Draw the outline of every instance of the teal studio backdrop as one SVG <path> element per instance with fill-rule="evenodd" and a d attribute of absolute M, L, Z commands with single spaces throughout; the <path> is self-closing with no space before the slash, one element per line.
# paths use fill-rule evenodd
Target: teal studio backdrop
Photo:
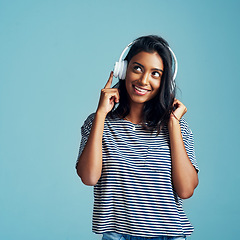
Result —
<path fill-rule="evenodd" d="M 239 13 L 240 5 L 239 1 L 189 0 L 125 0 L 117 1 L 43 0 L 39 1 L 27 0 L 0 1 L 0 139 L 0 239 L 9 240 L 21 239 L 26 240 L 96 240 L 101 238 L 91 232 L 91 220 L 93 200 L 93 188 L 83 185 L 74 170 L 80 141 L 80 129 L 86 117 L 96 110 L 100 91 L 106 82 L 115 62 L 126 45 L 138 36 L 149 34 L 158 34 L 167 39 L 179 60 L 179 71 L 177 76 L 178 98 L 189 108 L 186 117 L 194 133 L 197 159 L 200 167 L 200 183 L 192 198 L 184 201 L 184 207 L 190 220 L 195 227 L 195 231 L 189 239 L 195 240 L 210 239 L 236 239 L 239 235 L 239 204 L 240 200 L 239 187 L 239 118 L 239 72 L 240 38 L 239 29 L 240 17 Z"/>

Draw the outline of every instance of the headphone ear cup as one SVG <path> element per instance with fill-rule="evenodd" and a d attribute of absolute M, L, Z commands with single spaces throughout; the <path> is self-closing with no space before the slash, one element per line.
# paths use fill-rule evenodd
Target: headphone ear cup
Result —
<path fill-rule="evenodd" d="M 120 62 L 119 64 L 119 62 L 115 62 L 115 64 L 113 74 L 116 79 L 119 75 Z"/>
<path fill-rule="evenodd" d="M 117 62 L 115 63 L 113 75 L 117 78 L 117 77 L 122 80 L 124 80 L 126 76 L 127 65 L 127 61 L 125 60 L 126 61 Z"/>
<path fill-rule="evenodd" d="M 125 60 L 126 61 L 122 61 L 122 66 L 121 64 L 122 69 L 121 70 L 121 74 L 120 79 L 124 80 L 126 78 L 127 66 L 127 61 Z"/>

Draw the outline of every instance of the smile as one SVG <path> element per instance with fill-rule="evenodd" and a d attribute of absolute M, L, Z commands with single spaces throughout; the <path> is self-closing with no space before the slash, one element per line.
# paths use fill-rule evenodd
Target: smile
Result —
<path fill-rule="evenodd" d="M 146 93 L 150 91 L 150 90 L 145 89 L 138 87 L 134 85 L 133 86 L 136 94 L 137 93 L 139 95 L 145 95 Z"/>

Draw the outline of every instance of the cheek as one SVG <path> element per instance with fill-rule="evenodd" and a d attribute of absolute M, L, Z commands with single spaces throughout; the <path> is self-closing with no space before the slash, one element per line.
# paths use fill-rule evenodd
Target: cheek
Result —
<path fill-rule="evenodd" d="M 126 76 L 125 80 L 126 78 L 126 82 L 131 82 L 132 80 L 133 78 L 134 80 L 134 76 L 132 75 L 134 75 L 131 71 L 127 71 Z"/>
<path fill-rule="evenodd" d="M 158 92 L 160 88 L 161 84 L 161 80 L 160 82 L 153 82 L 152 85 L 153 88 L 155 89 L 153 90 Z"/>
<path fill-rule="evenodd" d="M 125 81 L 125 85 L 127 89 L 130 89 L 131 85 L 132 87 L 133 78 L 131 73 L 128 73 L 126 76 Z"/>
<path fill-rule="evenodd" d="M 125 86 L 127 94 L 129 95 L 130 90 L 131 86 L 131 83 L 127 77 L 125 81 Z"/>

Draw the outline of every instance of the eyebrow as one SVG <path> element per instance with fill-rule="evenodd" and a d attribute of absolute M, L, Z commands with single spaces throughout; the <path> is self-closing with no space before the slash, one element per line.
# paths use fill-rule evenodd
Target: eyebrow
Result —
<path fill-rule="evenodd" d="M 133 64 L 137 64 L 141 66 L 143 68 L 145 67 L 141 64 L 137 62 L 133 62 Z M 161 72 L 163 72 L 163 70 L 162 69 L 154 68 L 153 69 L 153 70 L 157 70 Z"/>

